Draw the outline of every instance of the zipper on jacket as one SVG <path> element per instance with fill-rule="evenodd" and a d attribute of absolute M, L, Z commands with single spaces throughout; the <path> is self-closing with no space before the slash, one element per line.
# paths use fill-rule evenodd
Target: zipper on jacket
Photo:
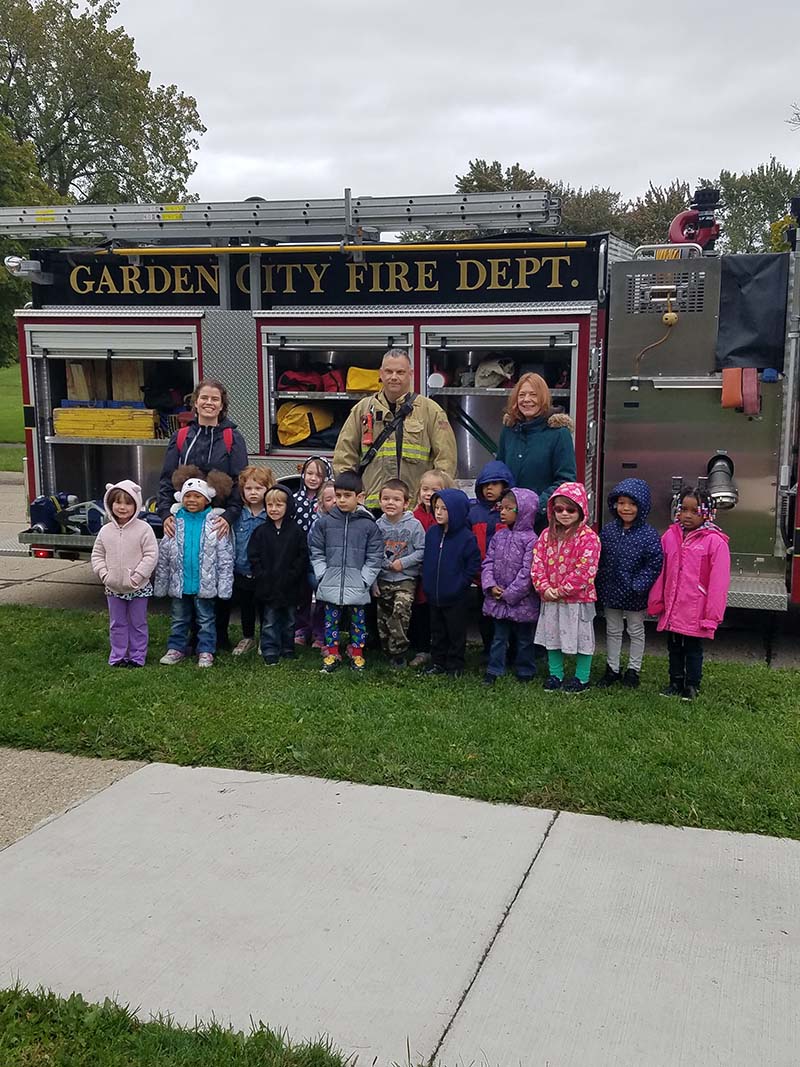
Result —
<path fill-rule="evenodd" d="M 440 569 L 442 556 L 443 546 L 446 535 L 446 531 L 443 530 L 441 538 L 437 562 L 436 581 L 436 595 L 437 603 L 439 600 L 439 589 Z"/>
<path fill-rule="evenodd" d="M 345 513 L 345 526 L 343 546 L 343 554 L 341 572 L 340 597 L 340 604 L 344 603 L 345 572 L 346 566 L 346 559 L 348 532 L 350 513 Z"/>

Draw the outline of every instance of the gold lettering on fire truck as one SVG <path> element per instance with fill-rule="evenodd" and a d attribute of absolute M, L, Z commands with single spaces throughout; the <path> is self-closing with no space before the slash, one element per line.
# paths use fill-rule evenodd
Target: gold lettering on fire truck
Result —
<path fill-rule="evenodd" d="M 361 263 L 347 262 L 348 278 L 348 286 L 346 290 L 347 293 L 358 293 L 364 277 L 365 264 Z"/>
<path fill-rule="evenodd" d="M 85 265 L 79 265 L 74 267 L 70 273 L 69 280 L 71 291 L 84 295 L 91 293 L 94 287 L 94 283 L 91 277 L 91 270 L 89 266 Z M 87 278 L 80 278 L 83 271 L 90 276 Z"/>
<path fill-rule="evenodd" d="M 303 266 L 310 276 L 312 281 L 311 293 L 323 293 L 322 280 L 330 265 L 329 263 L 321 264 L 305 263 Z"/>
<path fill-rule="evenodd" d="M 123 295 L 128 295 L 132 293 L 139 295 L 144 295 L 144 290 L 140 281 L 140 272 L 138 266 L 124 265 L 120 267 L 121 283 L 122 281 L 121 291 Z"/>
<path fill-rule="evenodd" d="M 439 282 L 434 280 L 434 275 L 436 268 L 436 261 L 431 260 L 427 261 L 421 260 L 416 261 L 417 272 L 416 291 L 423 292 L 435 292 L 439 290 Z"/>
<path fill-rule="evenodd" d="M 492 290 L 503 289 L 510 289 L 514 287 L 514 281 L 507 276 L 511 268 L 511 258 L 494 258 L 490 260 L 490 282 L 488 288 Z"/>
<path fill-rule="evenodd" d="M 160 265 L 149 265 L 145 268 L 147 277 L 147 293 L 159 295 L 167 293 L 171 290 L 171 274 L 166 268 Z M 161 278 L 162 284 L 160 288 L 156 284 L 156 280 L 157 276 Z"/>

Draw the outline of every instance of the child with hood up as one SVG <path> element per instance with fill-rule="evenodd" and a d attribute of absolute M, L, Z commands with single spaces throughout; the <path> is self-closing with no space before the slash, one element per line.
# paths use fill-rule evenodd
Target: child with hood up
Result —
<path fill-rule="evenodd" d="M 197 626 L 198 667 L 205 668 L 213 666 L 217 643 L 215 598 L 230 599 L 233 585 L 234 563 L 234 545 L 231 536 L 220 536 L 215 519 L 224 513 L 222 508 L 212 507 L 212 500 L 224 501 L 233 489 L 232 478 L 221 471 L 211 470 L 204 480 L 195 466 L 177 467 L 173 475 L 176 503 L 172 508 L 175 520 L 175 535 L 161 540 L 155 578 L 155 596 L 170 596 L 172 601 L 171 624 L 167 651 L 159 663 L 173 666 L 185 659 L 192 622 Z"/>
<path fill-rule="evenodd" d="M 500 503 L 507 490 L 514 486 L 514 478 L 508 466 L 502 462 L 493 460 L 484 465 L 475 482 L 475 500 L 470 504 L 469 522 L 478 544 L 483 562 L 498 524 L 502 522 L 500 514 Z M 481 594 L 478 606 L 478 626 L 484 648 L 484 654 L 488 656 L 494 633 L 494 619 L 483 611 L 483 598 Z"/>
<path fill-rule="evenodd" d="M 644 621 L 649 593 L 660 573 L 663 559 L 660 534 L 646 521 L 651 505 L 650 488 L 644 480 L 628 477 L 615 485 L 608 497 L 608 506 L 613 518 L 603 526 L 600 534 L 601 553 L 596 582 L 598 596 L 603 605 L 606 622 L 606 645 L 607 665 L 604 677 L 597 683 L 599 687 L 606 688 L 621 681 L 625 687 L 638 688 L 645 643 Z M 621 676 L 620 661 L 624 627 L 626 623 L 630 642 L 630 652 L 627 670 Z"/>
<path fill-rule="evenodd" d="M 436 524 L 426 532 L 422 576 L 423 588 L 430 607 L 431 651 L 431 666 L 423 672 L 427 675 L 446 675 L 460 677 L 464 669 L 468 619 L 467 598 L 471 583 L 480 572 L 481 558 L 477 541 L 468 524 L 469 501 L 465 493 L 457 489 L 443 489 L 432 496 L 433 512 Z"/>
<path fill-rule="evenodd" d="M 309 585 L 307 576 L 309 561 L 306 535 L 295 521 L 294 499 L 290 489 L 280 483 L 268 489 L 265 499 L 267 520 L 254 531 L 248 546 L 248 558 L 254 579 L 256 601 L 261 613 L 261 652 L 265 665 L 274 666 L 281 657 L 290 658 L 294 656 L 295 611 L 300 585 Z"/>
<path fill-rule="evenodd" d="M 664 559 L 661 573 L 650 591 L 648 612 L 659 617 L 657 631 L 667 631 L 669 664 L 669 684 L 661 693 L 666 696 L 680 696 L 684 701 L 697 698 L 702 678 L 703 654 L 702 640 L 713 638 L 724 616 L 730 582 L 730 554 L 727 535 L 714 524 L 714 506 L 707 489 L 698 488 L 683 490 L 679 497 L 674 521 L 662 537 Z"/>
<path fill-rule="evenodd" d="M 541 608 L 534 641 L 547 647 L 550 674 L 543 687 L 548 692 L 581 693 L 588 689 L 592 657 L 595 646 L 593 625 L 596 597 L 595 581 L 600 553 L 600 538 L 587 524 L 588 506 L 586 490 L 581 483 L 567 482 L 558 487 L 547 503 L 548 525 L 533 549 L 532 582 L 541 598 Z M 576 655 L 575 677 L 564 682 L 564 653 Z"/>
<path fill-rule="evenodd" d="M 97 535 L 91 556 L 91 568 L 104 584 L 109 612 L 110 652 L 108 665 L 119 667 L 141 667 L 145 665 L 149 636 L 147 618 L 148 600 L 153 594 L 153 587 L 150 580 L 158 560 L 158 545 L 151 525 L 137 517 L 142 507 L 142 490 L 134 481 L 123 480 L 115 484 L 107 483 L 104 504 L 108 519 Z"/>
<path fill-rule="evenodd" d="M 539 615 L 539 598 L 532 586 L 531 573 L 534 548 L 537 540 L 534 527 L 538 506 L 538 494 L 526 489 L 508 489 L 501 499 L 499 514 L 502 525 L 496 531 L 490 543 L 482 566 L 481 579 L 485 596 L 483 612 L 494 620 L 494 631 L 484 683 L 490 686 L 505 673 L 507 650 L 512 633 L 516 639 L 515 674 L 520 681 L 529 682 L 535 674 L 534 643 L 534 625 Z"/>

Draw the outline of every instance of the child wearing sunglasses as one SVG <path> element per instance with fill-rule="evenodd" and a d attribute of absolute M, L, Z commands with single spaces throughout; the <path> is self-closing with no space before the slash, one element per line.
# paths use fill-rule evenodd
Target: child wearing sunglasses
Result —
<path fill-rule="evenodd" d="M 546 692 L 581 693 L 588 689 L 592 657 L 595 646 L 593 625 L 597 595 L 595 585 L 601 546 L 599 536 L 587 525 L 588 503 L 585 487 L 576 481 L 561 484 L 547 502 L 548 527 L 534 546 L 532 570 L 533 585 L 542 600 L 534 642 L 544 645 L 548 652 L 549 676 L 544 685 Z M 564 653 L 576 656 L 575 677 L 564 681 Z"/>

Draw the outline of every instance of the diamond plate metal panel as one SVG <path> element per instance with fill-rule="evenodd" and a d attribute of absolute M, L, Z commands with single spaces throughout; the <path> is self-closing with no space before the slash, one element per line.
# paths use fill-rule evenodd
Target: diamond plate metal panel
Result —
<path fill-rule="evenodd" d="M 256 450 L 259 440 L 259 409 L 256 325 L 249 310 L 234 311 L 211 308 L 207 310 L 202 332 L 203 342 L 203 373 L 205 377 L 217 378 L 225 384 L 230 400 L 230 416 L 236 422 L 248 445 L 248 450 Z"/>
<path fill-rule="evenodd" d="M 172 307 L 136 307 L 132 306 L 92 307 L 55 304 L 38 309 L 21 309 L 14 312 L 15 316 L 30 319 L 50 317 L 57 313 L 63 313 L 71 318 L 139 318 L 144 319 L 153 318 L 157 319 L 174 318 L 203 318 L 210 309 L 203 307 L 187 307 L 179 309 Z"/>
<path fill-rule="evenodd" d="M 788 607 L 788 594 L 784 576 L 767 575 L 753 576 L 733 575 L 727 601 L 729 607 L 746 608 L 757 610 L 769 610 L 786 611 Z"/>

